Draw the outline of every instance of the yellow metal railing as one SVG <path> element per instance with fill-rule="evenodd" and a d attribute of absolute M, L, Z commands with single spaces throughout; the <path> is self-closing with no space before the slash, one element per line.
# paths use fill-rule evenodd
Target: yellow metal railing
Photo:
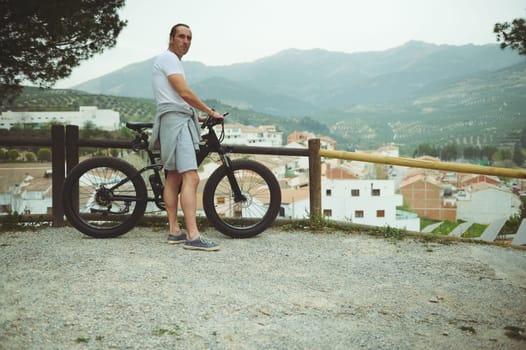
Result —
<path fill-rule="evenodd" d="M 321 157 L 333 158 L 403 166 L 421 168 L 450 171 L 465 173 L 490 175 L 513 178 L 519 178 L 526 179 L 526 170 L 494 167 L 469 164 L 455 163 L 414 159 L 408 158 L 378 155 L 366 153 L 356 152 L 335 151 L 320 149 L 320 139 L 311 139 L 309 142 L 309 172 L 310 194 L 310 214 L 311 220 L 316 220 L 321 217 Z"/>
<path fill-rule="evenodd" d="M 318 154 L 322 157 L 334 158 L 360 161 L 387 164 L 411 167 L 432 169 L 467 173 L 491 175 L 514 178 L 526 178 L 526 170 L 522 169 L 516 169 L 504 168 L 447 162 L 422 160 L 408 158 L 378 155 L 365 153 L 355 152 L 333 151 L 320 149 Z"/>

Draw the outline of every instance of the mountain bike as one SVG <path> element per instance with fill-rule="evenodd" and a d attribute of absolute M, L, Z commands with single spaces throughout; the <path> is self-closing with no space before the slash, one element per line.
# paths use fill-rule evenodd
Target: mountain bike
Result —
<path fill-rule="evenodd" d="M 148 204 L 161 210 L 166 210 L 163 200 L 164 179 L 163 166 L 160 161 L 160 151 L 148 149 L 148 130 L 152 128 L 153 123 L 143 122 L 127 122 L 125 126 L 135 132 L 131 149 L 135 152 L 146 151 L 149 164 L 139 169 L 119 158 L 109 157 L 94 157 L 81 162 L 71 169 L 63 184 L 62 195 L 65 214 L 70 224 L 84 234 L 97 238 L 110 238 L 124 234 L 136 226 L 144 215 Z M 271 225 L 279 212 L 281 204 L 281 189 L 275 176 L 264 164 L 248 159 L 231 159 L 228 153 L 229 148 L 221 144 L 224 138 L 224 124 L 220 120 L 209 117 L 200 126 L 208 131 L 203 137 L 196 154 L 199 166 L 212 152 L 219 155 L 219 164 L 206 181 L 202 194 L 203 208 L 207 219 L 219 232 L 234 238 L 246 238 L 258 235 Z M 218 137 L 214 127 L 221 124 L 221 132 Z"/>

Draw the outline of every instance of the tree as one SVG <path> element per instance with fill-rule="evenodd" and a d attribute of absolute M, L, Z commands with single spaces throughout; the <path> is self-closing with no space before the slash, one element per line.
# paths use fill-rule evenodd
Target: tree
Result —
<path fill-rule="evenodd" d="M 36 160 L 36 155 L 32 152 L 28 151 L 24 153 L 24 157 L 27 162 L 35 162 Z"/>
<path fill-rule="evenodd" d="M 51 149 L 47 148 L 42 148 L 37 151 L 37 156 L 38 160 L 42 162 L 46 162 L 51 161 L 52 156 Z"/>
<path fill-rule="evenodd" d="M 28 81 L 43 87 L 50 87 L 58 80 L 69 76 L 73 68 L 79 65 L 82 60 L 88 59 L 108 48 L 115 46 L 117 37 L 128 22 L 120 20 L 117 10 L 123 6 L 126 0 L 0 0 L 0 17 L 2 21 L 0 28 L 0 91 L 2 106 L 21 92 L 21 83 Z"/>
<path fill-rule="evenodd" d="M 519 55 L 526 55 L 526 22 L 524 18 L 518 18 L 510 22 L 496 23 L 494 27 L 494 31 L 497 35 L 497 42 L 501 42 L 500 45 L 501 49 L 506 49 L 504 48 L 509 47 L 514 50 L 518 50 Z"/>
<path fill-rule="evenodd" d="M 486 146 L 482 148 L 481 152 L 482 156 L 486 158 L 488 160 L 492 160 L 494 154 L 497 153 L 498 149 L 494 146 Z"/>
<path fill-rule="evenodd" d="M 463 153 L 464 153 L 464 157 L 467 159 L 473 160 L 480 159 L 481 149 L 477 147 L 471 146 L 467 146 L 466 148 L 465 146 Z"/>
<path fill-rule="evenodd" d="M 512 152 L 512 150 L 507 148 L 499 148 L 492 156 L 492 161 L 501 161 L 509 160 L 511 161 L 513 157 Z"/>
<path fill-rule="evenodd" d="M 525 158 L 522 152 L 522 149 L 519 142 L 516 142 L 514 146 L 512 158 L 514 162 L 515 162 L 517 166 L 522 167 L 525 161 Z"/>
<path fill-rule="evenodd" d="M 313 119 L 309 117 L 306 116 L 296 122 L 298 128 L 300 125 L 302 129 L 305 130 L 310 131 L 316 134 L 326 135 L 330 135 L 330 131 L 328 127 L 324 124 L 317 121 L 317 120 Z"/>
<path fill-rule="evenodd" d="M 526 148 L 526 128 L 524 128 L 521 130 L 520 137 L 520 144 L 522 148 Z"/>
<path fill-rule="evenodd" d="M 7 151 L 7 160 L 10 161 L 14 161 L 18 159 L 20 155 L 20 154 L 17 150 L 13 149 L 11 149 Z"/>
<path fill-rule="evenodd" d="M 413 153 L 413 157 L 426 156 L 430 156 L 434 157 L 438 156 L 438 152 L 434 147 L 429 144 L 425 143 L 427 144 L 419 144 L 417 148 Z"/>
<path fill-rule="evenodd" d="M 455 160 L 458 156 L 458 150 L 457 145 L 453 143 L 448 144 L 442 148 L 441 153 L 441 159 L 447 161 Z"/>
<path fill-rule="evenodd" d="M 80 128 L 79 137 L 87 139 L 96 137 L 101 129 L 96 126 L 92 121 L 88 120 L 84 124 L 82 128 Z"/>

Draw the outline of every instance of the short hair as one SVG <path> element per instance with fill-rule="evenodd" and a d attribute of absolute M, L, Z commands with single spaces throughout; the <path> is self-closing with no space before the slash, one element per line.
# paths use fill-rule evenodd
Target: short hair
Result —
<path fill-rule="evenodd" d="M 189 25 L 182 23 L 178 23 L 171 28 L 170 33 L 170 38 L 174 36 L 178 27 L 185 27 L 189 29 L 190 29 Z"/>

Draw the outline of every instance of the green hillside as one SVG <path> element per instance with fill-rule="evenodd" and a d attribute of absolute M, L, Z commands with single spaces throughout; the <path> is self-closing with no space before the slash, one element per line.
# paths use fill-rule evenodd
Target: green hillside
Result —
<path fill-rule="evenodd" d="M 153 121 L 155 113 L 155 103 L 153 99 L 124 97 L 86 93 L 74 90 L 52 89 L 41 89 L 33 87 L 25 87 L 22 94 L 6 108 L 11 111 L 78 111 L 80 106 L 96 106 L 100 109 L 111 109 L 120 113 L 121 124 L 130 121 Z M 305 130 L 324 135 L 329 135 L 330 133 L 326 125 L 307 117 L 295 118 L 286 118 L 246 109 L 242 109 L 223 104 L 215 100 L 206 100 L 207 104 L 221 112 L 228 112 L 227 123 L 238 123 L 255 126 L 272 124 L 277 126 L 279 130 L 283 132 L 285 137 L 294 130 Z"/>
<path fill-rule="evenodd" d="M 398 145 L 407 153 L 417 145 L 424 143 L 439 146 L 454 143 L 460 146 L 473 146 L 478 147 L 503 145 L 511 139 L 516 138 L 521 129 L 526 128 L 526 62 L 502 70 L 475 74 L 464 79 L 446 82 L 421 91 L 417 97 L 392 103 L 374 104 L 357 104 L 344 110 L 332 110 L 319 113 L 313 118 L 317 119 L 324 118 L 331 127 L 332 131 L 351 141 L 353 145 L 359 148 L 370 148 L 377 145 L 377 140 Z"/>
<path fill-rule="evenodd" d="M 120 113 L 121 121 L 141 121 L 152 120 L 155 113 L 155 104 L 153 100 L 144 98 L 116 97 L 118 96 L 101 95 L 72 90 L 54 89 L 43 89 L 32 87 L 25 87 L 22 94 L 9 105 L 7 106 L 7 110 L 16 111 L 78 111 L 80 106 L 96 106 L 100 109 L 111 109 Z"/>

